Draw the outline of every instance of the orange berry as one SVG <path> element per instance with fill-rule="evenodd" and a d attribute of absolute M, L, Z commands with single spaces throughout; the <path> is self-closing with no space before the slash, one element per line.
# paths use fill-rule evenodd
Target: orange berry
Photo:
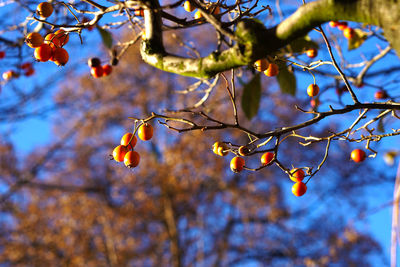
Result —
<path fill-rule="evenodd" d="M 120 162 L 124 161 L 124 158 L 128 150 L 126 146 L 118 145 L 120 146 L 115 147 L 113 151 L 113 157 L 115 161 Z"/>
<path fill-rule="evenodd" d="M 54 50 L 52 57 L 52 61 L 53 61 L 59 66 L 63 66 L 67 63 L 69 59 L 69 55 L 67 51 L 64 48 L 58 47 Z"/>
<path fill-rule="evenodd" d="M 141 140 L 146 141 L 150 140 L 152 138 L 153 134 L 153 128 L 150 124 L 146 123 L 145 123 L 141 125 L 138 130 L 138 136 Z"/>
<path fill-rule="evenodd" d="M 221 156 L 225 156 L 229 153 L 228 149 L 229 149 L 227 145 L 225 143 L 219 142 L 215 142 L 213 146 L 213 153 L 218 155 Z"/>
<path fill-rule="evenodd" d="M 366 154 L 363 150 L 359 149 L 356 149 L 351 152 L 351 158 L 353 161 L 358 163 L 364 161 L 366 158 Z"/>
<path fill-rule="evenodd" d="M 302 182 L 296 182 L 292 187 L 292 192 L 295 196 L 299 197 L 305 194 L 307 190 L 307 185 Z"/>
<path fill-rule="evenodd" d="M 241 172 L 243 169 L 245 164 L 245 160 L 242 158 L 238 156 L 236 156 L 231 160 L 230 165 L 231 170 L 236 173 Z"/>
<path fill-rule="evenodd" d="M 314 48 L 311 48 L 306 51 L 306 55 L 310 58 L 315 58 L 318 54 L 318 50 Z"/>
<path fill-rule="evenodd" d="M 124 163 L 128 168 L 132 168 L 137 167 L 140 161 L 140 154 L 135 151 L 129 151 L 125 154 L 124 159 Z"/>
<path fill-rule="evenodd" d="M 339 22 L 337 21 L 330 21 L 329 24 L 330 27 L 334 28 L 338 26 L 339 24 Z"/>
<path fill-rule="evenodd" d="M 374 95 L 375 99 L 377 99 L 378 100 L 387 98 L 388 96 L 386 92 L 382 90 L 377 90 L 379 91 L 376 91 Z"/>
<path fill-rule="evenodd" d="M 36 48 L 41 46 L 43 44 L 44 40 L 43 36 L 39 33 L 35 32 L 31 32 L 33 33 L 30 33 L 26 36 L 25 41 L 28 46 L 32 48 Z"/>
<path fill-rule="evenodd" d="M 99 58 L 95 57 L 94 58 L 90 58 L 88 61 L 88 66 L 92 68 L 93 67 L 97 67 L 101 65 L 101 62 Z"/>
<path fill-rule="evenodd" d="M 53 47 L 60 47 L 61 45 L 60 40 L 57 38 L 56 37 L 54 33 L 50 33 L 48 34 L 47 34 L 44 40 L 45 40 L 45 42 L 49 44 Z"/>
<path fill-rule="evenodd" d="M 290 175 L 290 179 L 295 182 L 301 182 L 304 178 L 305 174 L 303 170 L 304 169 L 297 169 L 295 172 L 294 168 L 291 172 L 292 174 Z"/>
<path fill-rule="evenodd" d="M 124 146 L 126 146 L 130 145 L 132 149 L 134 148 L 137 142 L 137 138 L 131 133 L 125 133 L 121 139 L 120 144 Z"/>
<path fill-rule="evenodd" d="M 134 14 L 135 16 L 139 16 L 143 17 L 144 15 L 144 10 L 141 8 L 137 8 L 134 10 Z"/>
<path fill-rule="evenodd" d="M 261 157 L 261 164 L 264 166 L 268 165 L 272 160 L 274 157 L 274 153 L 270 152 L 268 152 L 264 153 Z"/>
<path fill-rule="evenodd" d="M 50 16 L 53 12 L 53 7 L 51 3 L 46 2 L 42 2 L 37 6 L 36 13 L 40 16 L 44 18 L 46 18 Z"/>
<path fill-rule="evenodd" d="M 203 17 L 200 11 L 201 10 L 197 10 L 194 16 L 194 19 L 201 19 Z"/>
<path fill-rule="evenodd" d="M 107 64 L 102 66 L 103 70 L 103 76 L 108 76 L 112 71 L 112 66 Z"/>
<path fill-rule="evenodd" d="M 314 97 L 314 96 L 318 95 L 319 91 L 319 86 L 315 84 L 310 84 L 307 89 L 307 93 L 310 97 Z"/>
<path fill-rule="evenodd" d="M 5 56 L 5 51 L 0 51 L 0 59 L 3 59 Z"/>
<path fill-rule="evenodd" d="M 49 60 L 52 56 L 53 50 L 51 46 L 45 43 L 40 46 L 41 47 L 35 48 L 34 55 L 34 57 L 39 61 L 45 62 Z"/>
<path fill-rule="evenodd" d="M 256 61 L 255 61 L 254 65 L 257 71 L 263 72 L 264 71 L 269 67 L 269 63 L 267 59 L 263 58 L 264 59 L 260 59 Z"/>
<path fill-rule="evenodd" d="M 355 35 L 355 32 L 353 28 L 347 27 L 343 30 L 343 33 L 344 37 L 348 39 L 352 39 Z"/>
<path fill-rule="evenodd" d="M 245 146 L 240 146 L 238 150 L 239 155 L 243 156 L 247 156 L 245 155 L 249 154 L 250 150 Z"/>
<path fill-rule="evenodd" d="M 54 33 L 55 37 L 56 38 L 58 39 L 61 47 L 67 44 L 69 40 L 69 34 L 63 30 L 61 29 L 59 30 L 58 30 Z"/>
<path fill-rule="evenodd" d="M 103 68 L 100 66 L 96 66 L 98 67 L 92 67 L 90 73 L 91 71 L 91 75 L 96 78 L 99 78 L 103 76 Z"/>
<path fill-rule="evenodd" d="M 279 66 L 274 63 L 270 63 L 268 67 L 264 72 L 265 75 L 269 77 L 272 77 L 278 75 L 279 71 Z"/>
<path fill-rule="evenodd" d="M 184 10 L 188 12 L 191 12 L 195 10 L 195 7 L 191 5 L 193 4 L 190 3 L 190 1 L 185 1 L 184 4 Z"/>
<path fill-rule="evenodd" d="M 4 72 L 2 75 L 3 79 L 7 81 L 8 80 L 12 79 L 13 78 L 17 78 L 19 77 L 18 73 L 14 72 L 16 71 L 11 70 Z"/>
<path fill-rule="evenodd" d="M 344 30 L 346 27 L 347 29 L 348 23 L 346 22 L 338 22 L 338 25 L 337 26 L 339 30 Z"/>

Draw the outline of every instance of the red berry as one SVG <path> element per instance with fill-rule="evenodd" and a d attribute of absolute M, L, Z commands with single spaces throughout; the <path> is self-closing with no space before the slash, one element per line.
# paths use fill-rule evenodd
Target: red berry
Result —
<path fill-rule="evenodd" d="M 0 51 L 0 59 L 3 59 L 5 56 L 5 51 Z"/>
<path fill-rule="evenodd" d="M 386 92 L 382 90 L 377 90 L 379 91 L 376 91 L 374 95 L 375 99 L 377 99 L 378 100 L 387 98 L 388 96 Z"/>
<path fill-rule="evenodd" d="M 30 33 L 26 36 L 25 41 L 28 46 L 32 48 L 36 48 L 41 46 L 43 44 L 44 40 L 44 39 L 41 34 L 40 34 L 36 32 L 31 32 L 33 33 Z"/>
<path fill-rule="evenodd" d="M 353 161 L 358 163 L 364 161 L 366 158 L 366 154 L 363 150 L 359 149 L 356 149 L 351 152 L 351 158 Z"/>
<path fill-rule="evenodd" d="M 124 158 L 128 150 L 126 146 L 118 145 L 120 146 L 115 147 L 113 151 L 113 157 L 115 161 L 120 162 L 124 161 Z"/>
<path fill-rule="evenodd" d="M 314 48 L 311 48 L 307 50 L 306 53 L 309 58 L 315 58 L 318 54 L 318 50 Z"/>
<path fill-rule="evenodd" d="M 130 145 L 129 148 L 134 148 L 137 142 L 137 138 L 131 133 L 125 133 L 121 139 L 120 144 L 124 146 L 126 146 Z"/>
<path fill-rule="evenodd" d="M 107 64 L 102 66 L 103 70 L 103 76 L 108 76 L 112 71 L 112 66 Z"/>
<path fill-rule="evenodd" d="M 343 32 L 344 37 L 348 39 L 352 39 L 355 35 L 355 30 L 352 28 L 348 27 L 344 29 Z"/>
<path fill-rule="evenodd" d="M 245 165 L 245 160 L 242 158 L 237 156 L 233 158 L 230 163 L 230 167 L 232 171 L 237 173 L 242 171 Z"/>
<path fill-rule="evenodd" d="M 49 17 L 52 13 L 53 11 L 53 7 L 51 3 L 46 2 L 42 2 L 37 6 L 37 10 L 36 11 L 38 15 L 44 18 L 45 18 Z"/>
<path fill-rule="evenodd" d="M 274 157 L 274 153 L 270 152 L 268 152 L 264 153 L 261 157 L 261 163 L 263 166 L 267 165 L 271 162 Z"/>
<path fill-rule="evenodd" d="M 34 53 L 34 57 L 39 61 L 45 62 L 49 60 L 52 56 L 53 51 L 52 47 L 48 44 L 43 43 L 40 47 L 39 47 L 35 49 Z"/>
<path fill-rule="evenodd" d="M 310 97 L 314 97 L 315 96 L 319 93 L 319 89 L 318 85 L 314 84 L 310 84 L 307 89 L 307 93 Z"/>
<path fill-rule="evenodd" d="M 330 21 L 329 24 L 329 26 L 333 28 L 337 27 L 339 23 L 337 22 L 339 21 Z"/>
<path fill-rule="evenodd" d="M 54 50 L 52 57 L 52 61 L 53 61 L 59 66 L 63 66 L 67 63 L 69 59 L 69 55 L 67 51 L 64 48 L 58 47 Z"/>
<path fill-rule="evenodd" d="M 103 68 L 100 66 L 96 66 L 98 67 L 92 67 L 91 70 L 91 75 L 96 78 L 99 78 L 103 76 Z"/>
<path fill-rule="evenodd" d="M 137 167 L 140 161 L 140 155 L 135 151 L 129 151 L 125 154 L 124 159 L 124 163 L 128 168 L 132 168 Z"/>
<path fill-rule="evenodd" d="M 307 190 L 307 185 L 302 182 L 296 182 L 292 187 L 292 192 L 295 196 L 299 197 L 305 194 Z"/>
<path fill-rule="evenodd" d="M 304 178 L 305 174 L 303 170 L 304 169 L 299 169 L 295 171 L 294 168 L 291 172 L 292 174 L 290 175 L 290 179 L 295 182 L 301 182 Z"/>
<path fill-rule="evenodd" d="M 58 41 L 59 42 L 61 47 L 68 43 L 69 39 L 69 34 L 63 30 L 61 29 L 59 30 L 57 30 L 54 34 L 56 39 L 57 37 Z"/>

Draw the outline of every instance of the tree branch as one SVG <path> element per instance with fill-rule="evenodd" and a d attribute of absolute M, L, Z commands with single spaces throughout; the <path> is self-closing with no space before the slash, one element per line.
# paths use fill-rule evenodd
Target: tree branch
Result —
<path fill-rule="evenodd" d="M 149 0 L 145 3 L 148 8 L 145 12 L 145 27 L 147 39 L 142 42 L 141 49 L 141 54 L 144 61 L 149 64 L 164 71 L 175 73 L 181 75 L 202 78 L 210 78 L 221 72 L 241 66 L 249 65 L 256 60 L 271 54 L 288 44 L 293 40 L 304 35 L 311 30 L 325 22 L 332 20 L 348 20 L 380 25 L 386 23 L 383 19 L 387 14 L 382 12 L 382 4 L 386 9 L 395 6 L 394 1 L 358 0 L 349 1 L 339 0 L 319 0 L 302 6 L 291 16 L 272 28 L 268 29 L 262 24 L 254 20 L 244 18 L 239 20 L 234 33 L 236 44 L 218 54 L 214 52 L 207 56 L 195 59 L 173 55 L 167 52 L 163 44 L 161 35 L 162 31 L 161 14 L 159 11 L 159 4 L 157 0 Z"/>

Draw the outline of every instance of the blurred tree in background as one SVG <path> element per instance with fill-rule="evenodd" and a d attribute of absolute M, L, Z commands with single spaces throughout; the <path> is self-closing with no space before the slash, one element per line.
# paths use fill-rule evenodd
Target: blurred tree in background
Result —
<path fill-rule="evenodd" d="M 284 196 L 290 193 L 290 182 L 276 166 L 255 173 L 235 174 L 228 169 L 223 158 L 211 154 L 210 148 L 214 141 L 228 135 L 239 142 L 243 137 L 228 132 L 207 134 L 196 132 L 179 135 L 160 126 L 155 126 L 156 137 L 149 143 L 139 142 L 136 149 L 141 155 L 141 166 L 132 171 L 107 158 L 117 141 L 123 124 L 126 130 L 132 129 L 132 122 L 126 119 L 131 114 L 146 114 L 150 108 L 161 107 L 169 108 L 175 101 L 192 101 L 191 97 L 174 94 L 173 90 L 180 88 L 182 82 L 141 63 L 137 50 L 132 49 L 112 76 L 100 82 L 88 77 L 68 83 L 53 97 L 59 107 L 52 122 L 55 141 L 22 157 L 16 154 L 12 143 L 2 141 L 1 152 L 1 179 L 11 190 L 2 197 L 1 254 L 0 261 L 11 266 L 240 266 L 253 263 L 272 266 L 284 265 L 327 266 L 331 264 L 369 266 L 372 256 L 378 256 L 384 262 L 379 245 L 368 235 L 360 232 L 349 223 L 349 214 L 359 214 L 365 204 L 363 198 L 358 197 L 359 192 L 377 182 L 391 181 L 372 170 L 365 178 L 366 167 L 349 170 L 337 168 L 342 164 L 351 164 L 340 154 L 333 155 L 328 167 L 320 172 L 330 180 L 319 179 L 312 191 L 313 198 L 304 206 L 293 203 Z M 260 118 L 264 127 L 276 120 L 289 123 L 297 119 L 284 111 L 287 101 L 293 101 L 284 95 L 266 90 L 267 100 L 261 103 L 262 109 L 271 113 L 268 117 Z M 281 150 L 288 161 L 312 161 L 324 154 L 323 148 L 315 146 L 299 158 L 296 141 L 290 141 Z M 216 116 L 231 108 L 229 103 L 222 104 L 221 99 L 227 98 L 223 82 L 217 89 L 211 105 Z M 315 210 L 318 206 L 333 200 L 336 204 Z M 370 182 L 354 186 L 361 178 Z M 349 152 L 350 147 L 342 147 L 342 153 Z"/>

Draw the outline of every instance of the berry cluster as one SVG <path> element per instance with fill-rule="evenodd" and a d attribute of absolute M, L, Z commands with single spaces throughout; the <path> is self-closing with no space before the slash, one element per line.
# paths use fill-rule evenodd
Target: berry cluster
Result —
<path fill-rule="evenodd" d="M 270 63 L 267 59 L 263 58 L 256 61 L 254 64 L 255 69 L 260 72 L 264 72 L 265 75 L 269 77 L 272 77 L 278 75 L 279 71 L 279 66 L 274 63 Z"/>
<path fill-rule="evenodd" d="M 100 59 L 95 57 L 96 58 L 90 58 L 88 61 L 88 65 L 91 69 L 90 73 L 94 78 L 98 78 L 110 75 L 112 71 L 112 66 L 108 64 L 102 65 Z"/>
<path fill-rule="evenodd" d="M 329 23 L 330 27 L 334 28 L 338 27 L 337 28 L 342 31 L 345 38 L 350 39 L 354 38 L 355 34 L 355 30 L 353 28 L 349 27 L 347 22 L 330 21 Z"/>
<path fill-rule="evenodd" d="M 140 157 L 139 153 L 133 150 L 137 143 L 137 137 L 132 133 L 125 133 L 122 137 L 119 145 L 114 148 L 112 155 L 114 160 L 118 162 L 124 162 L 125 166 L 129 168 L 134 168 L 138 166 L 140 161 Z M 139 139 L 144 140 L 142 141 L 147 141 L 151 139 L 153 135 L 153 128 L 149 123 L 144 123 L 139 127 L 137 131 Z"/>
<path fill-rule="evenodd" d="M 306 184 L 302 182 L 305 176 L 303 169 L 293 169 L 291 172 L 290 176 L 289 176 L 292 181 L 296 183 L 292 186 L 292 192 L 295 196 L 299 197 L 305 194 L 307 190 L 307 188 Z"/>
<path fill-rule="evenodd" d="M 67 44 L 69 40 L 69 36 L 68 33 L 61 29 L 57 30 L 57 31 L 49 33 L 44 37 L 38 32 L 33 32 L 28 34 L 25 39 L 26 44 L 31 48 L 35 48 L 34 55 L 35 59 L 40 62 L 52 61 L 59 66 L 63 66 L 67 63 L 69 59 L 69 55 L 67 51 L 62 47 Z M 47 2 L 41 2 L 37 8 L 36 13 L 44 19 L 50 16 L 53 12 L 53 8 L 51 4 Z"/>

